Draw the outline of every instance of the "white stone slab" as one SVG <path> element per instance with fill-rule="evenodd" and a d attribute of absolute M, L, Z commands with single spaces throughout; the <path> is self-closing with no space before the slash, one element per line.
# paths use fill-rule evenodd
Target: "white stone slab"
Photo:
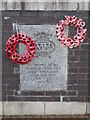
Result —
<path fill-rule="evenodd" d="M 32 102 L 33 103 L 26 102 L 28 103 L 25 103 L 24 107 L 25 115 L 43 115 L 44 113 L 44 102 L 36 102 L 38 103 Z M 27 106 L 28 106 L 28 107 L 27 108 Z"/>
<path fill-rule="evenodd" d="M 14 2 L 10 2 L 11 1 L 7 2 L 7 7 L 5 9 L 7 9 L 7 10 L 13 10 L 14 9 L 14 10 L 21 10 L 21 3 L 20 3 L 20 0 L 18 0 L 18 2 L 15 1 Z M 16 3 L 15 3 L 16 2 Z"/>
<path fill-rule="evenodd" d="M 87 103 L 87 114 L 90 114 L 90 103 Z"/>
<path fill-rule="evenodd" d="M 86 2 L 82 3 L 84 2 L 80 2 L 79 5 L 79 10 L 89 10 L 90 9 L 89 6 L 90 8 L 90 3 Z"/>
<path fill-rule="evenodd" d="M 0 102 L 0 117 L 3 113 L 2 108 L 2 102 Z"/>
<path fill-rule="evenodd" d="M 68 103 L 70 102 L 62 102 L 64 103 L 60 102 L 61 103 L 57 102 L 46 102 L 45 105 L 46 105 L 45 108 L 45 114 L 48 115 L 73 115 L 77 114 L 75 115 L 82 114 L 86 114 L 86 103 L 72 102 Z"/>
<path fill-rule="evenodd" d="M 2 10 L 2 1 L 0 1 L 0 10 Z"/>
<path fill-rule="evenodd" d="M 86 103 L 76 102 L 3 102 L 4 109 L 4 113 L 2 114 L 7 115 L 80 115 L 78 114 L 82 115 L 86 114 Z M 88 111 L 90 110 L 89 108 Z M 90 113 L 89 111 L 88 113 Z"/>
<path fill-rule="evenodd" d="M 5 102 L 3 103 L 4 107 L 4 115 L 43 115 L 44 113 L 44 103 L 42 102 Z"/>
<path fill-rule="evenodd" d="M 66 0 L 56 0 L 58 1 L 54 0 L 23 0 L 19 2 L 18 0 L 7 0 L 7 8 L 6 6 L 5 8 L 6 5 L 3 5 L 2 8 L 4 10 L 22 10 L 22 8 L 25 10 L 52 10 L 50 11 L 57 10 L 62 10 L 60 11 L 66 10 L 64 11 L 69 10 L 86 10 L 90 9 L 89 4 L 89 0 L 68 0 L 70 1 Z M 22 3 L 22 7 L 20 2 L 25 2 L 24 5 Z M 18 4 L 14 3 L 17 2 L 18 2 Z"/>
<path fill-rule="evenodd" d="M 89 0 L 19 0 L 22 2 L 89 2 Z M 7 2 L 18 2 L 18 0 L 7 0 Z M 6 0 L 3 0 L 3 2 L 6 2 Z"/>
<path fill-rule="evenodd" d="M 52 10 L 50 11 L 57 10 L 62 10 L 60 11 L 65 10 L 77 10 L 77 5 L 78 5 L 76 1 L 73 5 L 73 2 L 68 3 L 67 1 L 67 3 L 65 2 L 62 3 L 58 2 L 51 2 L 53 3 L 49 2 L 44 2 L 46 3 L 42 2 L 41 3 L 39 2 L 33 2 L 29 3 L 27 1 L 24 7 L 25 10 Z"/>

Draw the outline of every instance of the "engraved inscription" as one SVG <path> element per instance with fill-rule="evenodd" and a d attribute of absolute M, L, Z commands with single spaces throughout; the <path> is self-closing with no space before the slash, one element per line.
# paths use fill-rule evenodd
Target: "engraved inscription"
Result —
<path fill-rule="evenodd" d="M 49 53 L 53 52 L 54 48 L 55 50 L 55 46 L 53 42 L 49 41 L 38 41 L 37 44 L 37 53 L 41 53 L 43 52 L 46 53 L 44 52 Z"/>
<path fill-rule="evenodd" d="M 48 54 L 52 53 L 55 49 L 55 45 L 51 40 L 50 42 L 50 37 L 53 35 L 48 33 L 43 32 L 39 33 L 41 32 L 37 33 L 39 32 L 35 33 L 34 34 L 35 38 L 36 37 L 37 51 L 36 54 L 37 52 L 37 56 L 39 56 L 46 57 Z M 45 56 L 45 55 L 46 55 L 46 56 Z"/>
<path fill-rule="evenodd" d="M 35 64 L 31 67 L 29 67 L 27 68 L 28 72 L 33 79 L 33 76 L 36 81 L 38 79 L 40 82 L 43 78 L 44 81 L 44 79 L 49 80 L 54 78 L 52 77 L 56 77 L 56 75 L 60 69 L 61 68 L 57 65 L 59 64 L 51 63 L 49 64 Z"/>

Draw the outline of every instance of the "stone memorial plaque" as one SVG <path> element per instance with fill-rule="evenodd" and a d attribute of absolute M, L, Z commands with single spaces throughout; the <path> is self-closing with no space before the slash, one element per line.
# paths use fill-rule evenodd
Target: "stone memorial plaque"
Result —
<path fill-rule="evenodd" d="M 66 90 L 67 88 L 67 57 L 68 59 L 67 52 L 67 48 L 62 46 L 56 38 L 55 35 L 55 31 L 56 25 L 19 25 L 19 31 L 22 32 L 26 33 L 27 35 L 32 37 L 35 41 L 37 45 L 37 51 L 35 54 L 35 59 L 31 59 L 33 60 L 26 65 L 20 65 L 20 82 L 21 90 L 34 90 L 38 91 L 47 90 L 45 91 L 52 90 Z M 24 47 L 20 43 L 19 48 L 19 50 L 21 54 L 25 53 L 26 48 Z M 68 30 L 66 30 L 66 35 L 68 32 Z"/>

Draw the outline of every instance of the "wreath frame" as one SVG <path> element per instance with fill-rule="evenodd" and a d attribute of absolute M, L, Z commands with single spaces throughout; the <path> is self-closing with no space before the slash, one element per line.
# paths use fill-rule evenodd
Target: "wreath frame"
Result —
<path fill-rule="evenodd" d="M 11 59 L 13 63 L 20 64 L 26 64 L 30 61 L 31 61 L 32 58 L 36 58 L 35 57 L 34 53 L 36 52 L 37 48 L 35 41 L 29 36 L 25 36 L 27 35 L 24 33 L 20 33 L 18 34 L 14 34 L 7 40 L 6 47 L 6 51 L 7 57 Z M 27 51 L 26 50 L 25 55 L 24 53 L 22 57 L 19 53 L 17 53 L 15 49 L 16 47 L 19 43 L 24 44 L 26 45 Z"/>
<path fill-rule="evenodd" d="M 81 43 L 83 43 L 84 42 L 87 30 L 85 27 L 85 21 L 84 23 L 83 19 L 75 17 L 76 16 L 66 16 L 65 14 L 65 20 L 61 20 L 57 23 L 56 28 L 56 36 L 57 38 L 60 42 L 60 44 L 65 45 L 69 48 L 75 48 L 81 45 Z M 68 38 L 64 33 L 64 31 L 67 26 L 75 26 L 76 29 L 77 27 L 77 32 L 75 36 L 72 38 Z"/>

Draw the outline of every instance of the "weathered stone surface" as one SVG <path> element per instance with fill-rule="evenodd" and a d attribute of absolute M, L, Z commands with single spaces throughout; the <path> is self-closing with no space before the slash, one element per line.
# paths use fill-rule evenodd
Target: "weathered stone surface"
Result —
<path fill-rule="evenodd" d="M 46 106 L 45 110 L 45 114 L 48 115 L 55 115 L 53 114 L 58 115 L 69 115 L 82 114 L 86 114 L 86 104 L 85 103 L 73 102 L 67 103 L 69 102 L 59 102 L 61 103 L 57 102 L 46 102 L 45 106 L 46 104 L 45 108 Z"/>
<path fill-rule="evenodd" d="M 4 108 L 3 112 L 5 112 L 2 114 L 7 115 L 82 115 L 86 114 L 86 103 L 82 102 L 84 103 L 76 102 L 3 102 L 3 106 Z"/>
<path fill-rule="evenodd" d="M 2 10 L 2 2 L 0 0 L 0 10 Z"/>
<path fill-rule="evenodd" d="M 44 113 L 44 102 L 40 103 L 42 102 L 5 102 L 3 103 L 4 109 L 4 115 L 43 115 Z"/>
<path fill-rule="evenodd" d="M 20 25 L 19 27 L 19 31 L 27 33 L 28 37 L 29 35 L 36 41 L 37 47 L 37 51 L 35 55 L 35 59 L 32 60 L 29 64 L 25 65 L 20 65 L 20 79 L 21 89 L 24 90 L 66 90 L 67 88 L 67 52 L 67 48 L 62 46 L 56 38 L 54 32 L 55 34 L 55 25 Z M 19 46 L 21 55 L 24 51 L 25 53 L 25 48 L 21 46 Z"/>
<path fill-rule="evenodd" d="M 5 10 L 53 10 L 51 11 L 56 10 L 62 10 L 60 11 L 65 10 L 86 10 L 90 9 L 89 6 L 89 0 L 74 0 L 76 1 L 72 0 L 56 0 L 58 1 L 54 0 L 48 0 L 50 1 L 46 0 L 6 0 L 8 1 L 4 0 L 3 0 L 2 9 Z"/>
<path fill-rule="evenodd" d="M 89 0 L 74 0 L 76 1 L 72 0 L 56 0 L 58 1 L 54 0 L 20 0 L 20 2 L 89 2 Z M 3 2 L 7 2 L 5 1 L 10 2 L 18 2 L 18 0 L 3 0 Z"/>
<path fill-rule="evenodd" d="M 87 114 L 90 114 L 90 103 L 87 103 Z"/>
<path fill-rule="evenodd" d="M 79 5 L 79 10 L 86 10 L 90 10 L 89 5 L 89 3 L 88 2 L 84 2 L 84 5 L 83 2 L 80 2 Z M 87 9 L 87 8 L 88 8 L 89 9 Z"/>
<path fill-rule="evenodd" d="M 51 2 L 53 3 L 49 2 L 40 2 L 42 3 L 38 2 L 31 2 L 29 5 L 28 2 L 26 2 L 24 8 L 26 10 L 33 10 L 31 9 L 38 10 L 53 10 L 51 11 L 56 10 L 67 10 L 65 9 L 70 10 L 77 10 L 77 8 L 78 4 L 76 3 L 73 4 L 71 1 L 71 3 L 67 2 L 62 2 L 64 3 L 58 2 Z"/>
<path fill-rule="evenodd" d="M 2 102 L 0 102 L 0 117 L 3 113 L 2 112 Z"/>

